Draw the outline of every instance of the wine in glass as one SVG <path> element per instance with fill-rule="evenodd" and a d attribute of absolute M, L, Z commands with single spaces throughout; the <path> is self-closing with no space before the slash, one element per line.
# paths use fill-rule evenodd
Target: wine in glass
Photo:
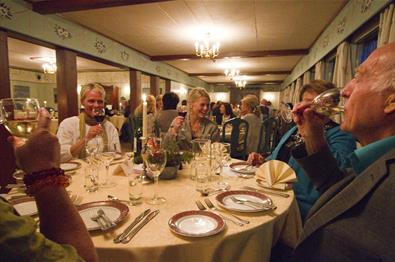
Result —
<path fill-rule="evenodd" d="M 166 165 L 167 160 L 167 156 L 166 152 L 162 146 L 160 138 L 149 138 L 147 145 L 147 153 L 146 164 L 154 179 L 154 194 L 153 198 L 147 200 L 148 204 L 158 205 L 166 202 L 166 199 L 157 195 L 158 184 L 160 175 L 164 169 Z"/>
<path fill-rule="evenodd" d="M 332 116 L 344 112 L 344 107 L 339 105 L 341 100 L 341 90 L 337 88 L 333 88 L 326 91 L 322 93 L 316 97 L 315 98 L 312 103 L 311 109 L 315 111 L 316 113 L 327 116 Z"/>
<path fill-rule="evenodd" d="M 98 124 L 100 124 L 104 121 L 105 117 L 105 109 L 103 108 L 99 108 L 97 109 L 93 109 L 94 116 L 95 120 Z"/>
<path fill-rule="evenodd" d="M 38 122 L 39 110 L 39 103 L 37 99 L 29 98 L 8 98 L 0 100 L 0 124 L 3 124 L 6 128 L 12 135 L 26 139 L 29 137 L 32 132 L 37 126 Z"/>
<path fill-rule="evenodd" d="M 178 115 L 181 116 L 185 118 L 187 114 L 187 106 L 183 105 L 179 108 L 178 113 Z"/>
<path fill-rule="evenodd" d="M 283 103 L 280 106 L 280 110 L 279 114 L 281 118 L 286 122 L 284 123 L 291 123 L 293 121 L 292 116 L 292 109 L 287 104 Z"/>

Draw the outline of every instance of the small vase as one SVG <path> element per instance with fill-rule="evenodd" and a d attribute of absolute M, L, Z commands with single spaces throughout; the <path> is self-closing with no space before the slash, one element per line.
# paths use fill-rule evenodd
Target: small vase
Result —
<path fill-rule="evenodd" d="M 159 178 L 165 180 L 173 179 L 176 178 L 178 169 L 179 169 L 180 165 L 175 165 L 177 166 L 166 166 L 162 172 Z"/>

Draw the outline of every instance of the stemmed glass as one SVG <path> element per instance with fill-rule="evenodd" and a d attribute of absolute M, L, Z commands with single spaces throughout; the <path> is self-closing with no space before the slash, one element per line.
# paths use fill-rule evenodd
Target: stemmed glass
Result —
<path fill-rule="evenodd" d="M 311 109 L 315 111 L 316 113 L 327 116 L 332 116 L 344 112 L 344 107 L 339 105 L 341 100 L 341 90 L 337 88 L 333 88 L 326 91 L 322 93 L 316 97 L 315 98 L 312 103 Z"/>
<path fill-rule="evenodd" d="M 97 109 L 93 109 L 94 116 L 95 120 L 98 124 L 100 124 L 104 121 L 105 117 L 105 109 L 103 108 L 99 108 Z"/>
<path fill-rule="evenodd" d="M 182 105 L 179 109 L 178 112 L 178 116 L 184 117 L 184 120 L 187 114 L 187 107 L 186 105 Z M 185 131 L 184 127 L 182 127 L 181 130 L 183 132 Z"/>
<path fill-rule="evenodd" d="M 4 125 L 7 130 L 14 136 L 18 137 L 25 141 L 29 137 L 33 130 L 37 127 L 38 123 L 39 109 L 40 108 L 38 100 L 33 98 L 7 98 L 0 100 L 0 124 Z M 16 170 L 13 175 L 14 178 L 19 179 L 25 175 L 21 170 Z"/>
<path fill-rule="evenodd" d="M 109 170 L 111 162 L 115 159 L 116 156 L 115 147 L 112 151 L 107 145 L 107 151 L 103 152 L 99 155 L 99 159 L 100 159 L 103 161 L 106 171 L 105 177 L 101 184 L 101 186 L 110 187 L 115 186 L 115 183 L 111 181 L 110 182 L 110 177 Z"/>
<path fill-rule="evenodd" d="M 38 122 L 39 110 L 39 103 L 37 99 L 29 98 L 8 98 L 0 100 L 0 124 L 3 124 L 6 128 L 12 135 L 26 139 L 29 137 L 32 132 L 37 126 Z"/>
<path fill-rule="evenodd" d="M 161 139 L 157 138 L 149 138 L 147 144 L 147 151 L 146 164 L 149 170 L 152 174 L 154 178 L 154 194 L 153 198 L 147 200 L 147 203 L 150 204 L 156 205 L 164 203 L 167 200 L 163 197 L 158 197 L 157 193 L 159 178 L 160 175 L 164 169 L 166 164 L 167 158 L 166 152 L 162 146 Z"/>
<path fill-rule="evenodd" d="M 212 154 L 213 154 L 217 169 L 219 168 L 219 179 L 217 183 L 216 182 L 216 187 L 219 189 L 223 189 L 227 188 L 228 184 L 228 183 L 224 182 L 223 179 L 223 167 L 227 165 L 230 159 L 230 144 L 228 143 L 213 143 L 212 146 Z"/>
<path fill-rule="evenodd" d="M 287 123 L 291 123 L 293 121 L 292 116 L 292 110 L 287 104 L 283 103 L 280 106 L 280 111 L 279 113 L 281 118 Z"/>

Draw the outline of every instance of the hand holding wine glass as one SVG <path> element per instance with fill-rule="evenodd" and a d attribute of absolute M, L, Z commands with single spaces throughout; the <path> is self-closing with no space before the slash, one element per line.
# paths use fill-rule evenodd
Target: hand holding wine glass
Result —
<path fill-rule="evenodd" d="M 99 125 L 101 125 L 101 124 L 105 119 L 105 109 L 103 108 L 96 108 L 94 109 L 93 110 L 94 117 L 96 121 Z"/>

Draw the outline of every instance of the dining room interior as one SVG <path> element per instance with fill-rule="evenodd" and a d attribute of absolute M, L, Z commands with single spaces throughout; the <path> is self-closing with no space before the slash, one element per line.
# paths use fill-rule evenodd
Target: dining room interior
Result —
<path fill-rule="evenodd" d="M 297 129 L 291 111 L 313 91 L 312 103 L 321 106 L 315 97 L 328 92 L 326 88 L 342 89 L 355 75 L 359 66 L 378 48 L 395 41 L 394 4 L 392 0 L 280 0 L 276 1 L 256 0 L 150 0 L 144 1 L 84 0 L 0 0 L 0 163 L 0 196 L 9 201 L 19 214 L 40 223 L 40 207 L 30 195 L 31 187 L 26 184 L 25 175 L 17 161 L 9 136 L 20 136 L 25 142 L 43 122 L 41 108 L 45 108 L 50 119 L 46 128 L 60 141 L 60 167 L 69 181 L 67 192 L 86 228 L 100 261 L 287 261 L 302 235 L 306 215 L 318 198 L 318 192 L 310 192 L 313 183 L 304 185 L 310 189 L 298 189 L 301 182 L 300 167 L 293 166 L 286 148 L 304 143 L 299 133 L 285 137 Z M 338 127 L 344 117 L 344 100 L 332 92 L 330 99 L 337 99 L 336 105 L 322 106 L 328 119 L 325 131 Z M 344 135 L 342 143 L 350 138 L 349 150 L 362 146 L 352 138 Z"/>

